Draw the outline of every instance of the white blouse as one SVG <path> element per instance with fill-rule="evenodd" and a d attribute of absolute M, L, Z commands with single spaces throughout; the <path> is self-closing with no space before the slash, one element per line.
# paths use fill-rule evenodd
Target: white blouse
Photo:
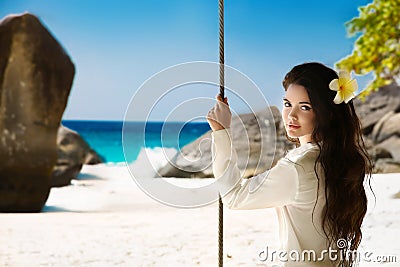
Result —
<path fill-rule="evenodd" d="M 281 246 L 280 251 L 287 252 L 285 260 L 285 254 L 281 254 L 279 261 L 284 266 L 335 266 L 332 261 L 341 253 L 330 253 L 334 257 L 329 257 L 329 245 L 322 229 L 322 213 L 325 205 L 324 176 L 322 169 L 317 167 L 318 179 L 314 167 L 319 151 L 318 146 L 310 143 L 305 144 L 288 152 L 286 156 L 279 160 L 275 166 L 268 171 L 247 179 L 242 179 L 237 163 L 236 151 L 231 147 L 230 128 L 212 132 L 213 144 L 212 148 L 213 162 L 213 171 L 224 204 L 231 209 L 257 209 L 275 207 L 279 222 L 279 234 Z M 267 258 L 271 260 L 271 255 Z M 309 259 L 313 260 L 304 262 Z"/>

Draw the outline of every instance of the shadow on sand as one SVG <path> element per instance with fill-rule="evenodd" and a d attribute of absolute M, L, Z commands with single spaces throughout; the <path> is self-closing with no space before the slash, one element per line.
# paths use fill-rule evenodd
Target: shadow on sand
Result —
<path fill-rule="evenodd" d="M 48 205 L 46 205 L 42 208 L 41 212 L 45 213 L 54 212 L 74 212 L 73 210 L 69 210 L 61 207 Z"/>
<path fill-rule="evenodd" d="M 76 180 L 82 181 L 83 180 L 104 180 L 104 178 L 91 174 L 83 173 L 79 173 L 79 174 L 76 178 Z"/>

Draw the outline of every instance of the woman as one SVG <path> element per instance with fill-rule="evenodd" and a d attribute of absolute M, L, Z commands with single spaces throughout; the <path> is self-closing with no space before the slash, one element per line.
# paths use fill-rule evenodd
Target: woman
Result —
<path fill-rule="evenodd" d="M 296 148 L 288 152 L 273 168 L 266 172 L 242 181 L 237 164 L 235 150 L 231 147 L 230 130 L 231 115 L 227 100 L 219 97 L 217 103 L 208 114 L 208 121 L 213 131 L 213 170 L 225 205 L 232 209 L 253 209 L 275 207 L 278 215 L 281 249 L 286 252 L 285 266 L 354 266 L 357 260 L 354 256 L 362 238 L 361 225 L 367 210 L 367 199 L 363 183 L 369 180 L 372 170 L 371 162 L 364 145 L 360 124 L 351 99 L 357 87 L 355 80 L 350 80 L 350 75 L 343 72 L 339 73 L 341 77 L 333 70 L 320 63 L 306 63 L 294 67 L 284 78 L 283 83 L 285 90 L 282 115 L 287 137 L 291 141 L 296 143 Z"/>

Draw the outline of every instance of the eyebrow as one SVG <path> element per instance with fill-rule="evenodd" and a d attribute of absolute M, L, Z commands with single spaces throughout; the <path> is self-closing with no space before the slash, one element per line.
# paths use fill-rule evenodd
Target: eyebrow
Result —
<path fill-rule="evenodd" d="M 299 104 L 307 104 L 311 105 L 311 103 L 304 101 L 303 102 L 299 102 Z M 284 98 L 282 99 L 285 101 L 290 102 L 288 99 Z"/>

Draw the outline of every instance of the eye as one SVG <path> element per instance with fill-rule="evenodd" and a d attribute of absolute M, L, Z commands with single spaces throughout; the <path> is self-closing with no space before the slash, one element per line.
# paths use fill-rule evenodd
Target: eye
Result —
<path fill-rule="evenodd" d="M 307 106 L 303 105 L 305 106 L 301 106 L 301 109 L 305 111 L 310 111 L 311 109 L 311 107 Z"/>
<path fill-rule="evenodd" d="M 289 107 L 292 105 L 290 103 L 285 101 L 284 103 L 284 107 Z"/>

